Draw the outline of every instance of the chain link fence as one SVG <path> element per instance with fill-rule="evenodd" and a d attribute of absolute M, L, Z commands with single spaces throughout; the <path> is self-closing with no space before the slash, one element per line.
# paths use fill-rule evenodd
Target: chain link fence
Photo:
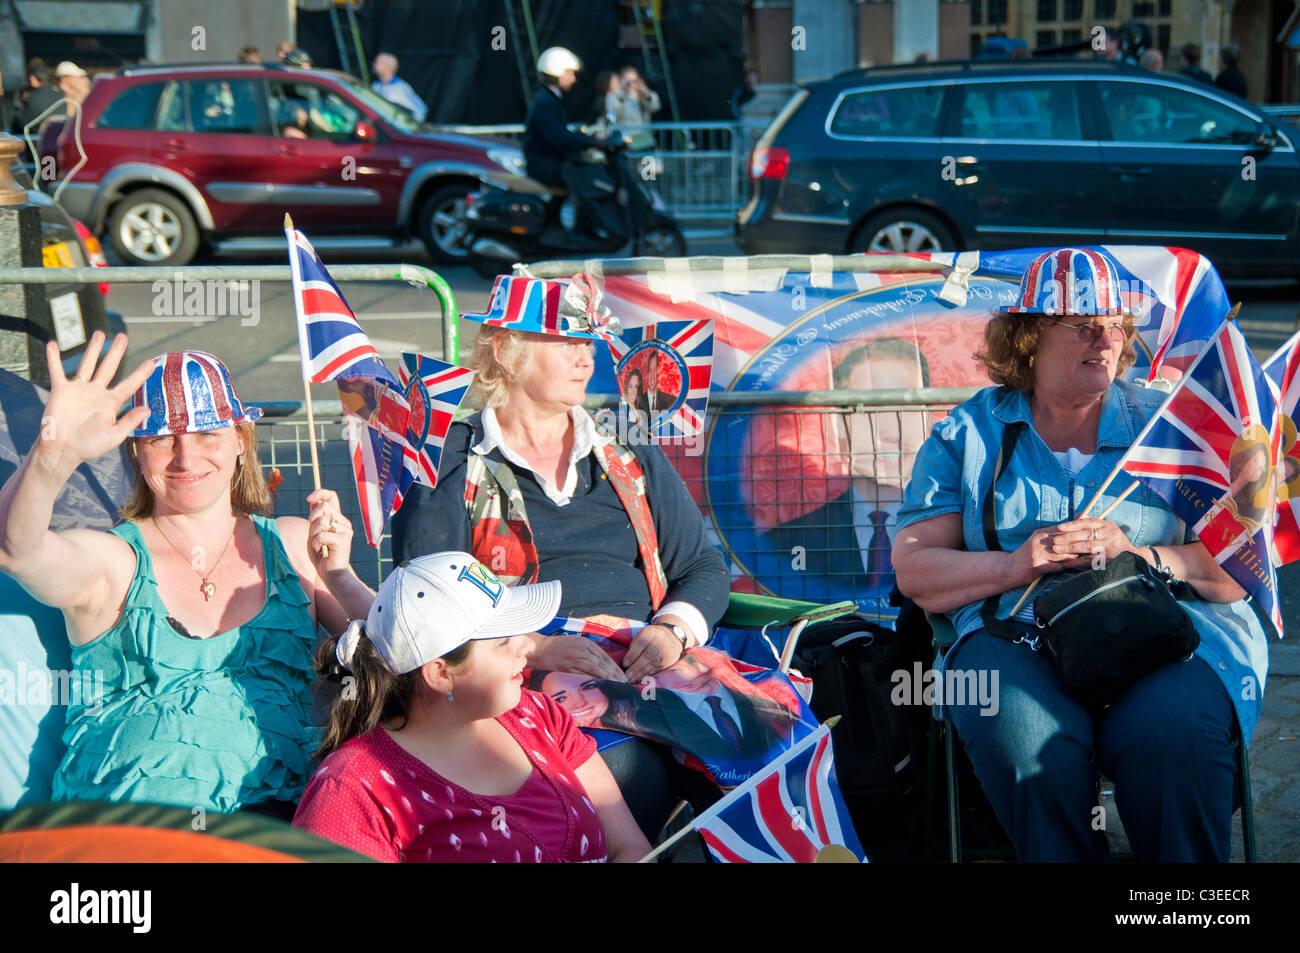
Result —
<path fill-rule="evenodd" d="M 704 515 L 709 538 L 726 556 L 735 589 L 817 601 L 853 598 L 869 617 L 889 618 L 888 594 L 893 584 L 889 552 L 902 495 L 916 451 L 934 422 L 971 393 L 971 389 L 844 393 L 828 401 L 826 394 L 780 393 L 718 396 L 702 435 L 661 445 Z M 313 489 L 306 420 L 300 405 L 268 403 L 258 425 L 260 458 L 267 470 L 278 470 L 277 515 L 307 515 L 306 497 Z M 338 491 L 344 513 L 354 523 L 353 565 L 362 581 L 376 587 L 392 567 L 391 544 L 386 534 L 378 551 L 366 545 L 342 428 L 341 407 L 334 401 L 313 404 L 323 486 Z M 588 408 L 613 408 L 617 398 L 592 397 Z M 611 423 L 617 418 L 611 410 L 595 410 L 599 421 Z"/>

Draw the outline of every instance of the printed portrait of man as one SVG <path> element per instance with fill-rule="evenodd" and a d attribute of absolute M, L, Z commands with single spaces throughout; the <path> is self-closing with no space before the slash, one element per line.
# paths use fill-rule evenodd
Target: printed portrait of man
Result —
<path fill-rule="evenodd" d="M 647 353 L 645 366 L 646 370 L 645 383 L 640 405 L 634 408 L 641 411 L 653 427 L 661 416 L 671 410 L 680 393 L 680 389 L 668 391 L 661 389 L 662 385 L 660 374 L 660 356 L 658 348 L 651 348 Z"/>
<path fill-rule="evenodd" d="M 764 697 L 734 690 L 723 683 L 709 666 L 707 656 L 700 656 L 696 650 L 683 656 L 680 660 L 654 676 L 654 684 L 661 702 L 676 696 L 695 717 L 688 721 L 679 721 L 684 748 L 705 761 L 723 761 L 737 758 L 766 760 L 768 753 L 779 750 L 783 740 L 789 738 L 796 719 L 788 709 Z"/>
<path fill-rule="evenodd" d="M 920 410 L 844 414 L 843 421 L 852 462 L 850 487 L 844 494 L 769 531 L 776 549 L 792 553 L 801 546 L 805 571 L 829 580 L 833 592 L 855 597 L 869 591 L 887 595 L 893 585 L 890 532 L 918 451 L 926 436 L 929 416 Z M 930 369 L 925 357 L 914 343 L 897 337 L 883 337 L 865 341 L 845 353 L 832 370 L 832 387 L 851 390 L 908 389 L 930 386 Z"/>

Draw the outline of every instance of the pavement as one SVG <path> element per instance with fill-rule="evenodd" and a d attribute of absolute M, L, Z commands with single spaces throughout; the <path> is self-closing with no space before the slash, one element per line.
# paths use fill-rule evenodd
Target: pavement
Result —
<path fill-rule="evenodd" d="M 1263 709 L 1250 746 L 1249 759 L 1254 806 L 1257 859 L 1262 862 L 1300 862 L 1300 563 L 1293 563 L 1279 570 L 1278 584 L 1283 602 L 1284 625 L 1291 637 L 1282 640 L 1272 639 L 1269 648 L 1269 667 L 1263 700 Z M 1243 860 L 1239 816 L 1234 819 L 1233 861 Z"/>
<path fill-rule="evenodd" d="M 1248 758 L 1253 799 L 1257 862 L 1300 862 L 1300 561 L 1279 569 L 1278 586 L 1283 595 L 1284 628 L 1292 634 L 1287 639 L 1270 638 L 1268 668 L 1261 716 L 1254 732 Z M 1103 791 L 1102 803 L 1107 813 L 1107 830 L 1112 849 L 1126 850 L 1128 845 L 1109 784 Z M 1240 810 L 1233 818 L 1232 862 L 1245 861 Z"/>

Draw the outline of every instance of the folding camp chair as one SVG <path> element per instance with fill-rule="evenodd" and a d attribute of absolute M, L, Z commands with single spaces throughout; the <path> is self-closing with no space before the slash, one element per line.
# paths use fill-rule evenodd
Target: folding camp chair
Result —
<path fill-rule="evenodd" d="M 943 749 L 950 861 L 961 864 L 968 856 L 974 859 L 989 857 L 1013 859 L 1006 851 L 966 850 L 962 842 L 957 761 L 957 748 L 960 744 L 953 726 L 946 721 L 931 719 L 929 737 L 929 784 L 927 790 L 927 826 L 931 825 L 935 815 L 934 794 L 935 754 L 941 744 Z M 1253 810 L 1253 794 L 1250 780 L 1248 750 L 1238 734 L 1234 740 L 1238 764 L 1236 793 L 1240 803 L 1244 859 L 1246 863 L 1254 863 L 1256 859 L 1255 829 Z M 943 657 L 956 641 L 956 633 L 949 619 L 944 615 L 925 613 L 933 632 L 933 642 L 937 658 Z M 1132 860 L 1131 853 L 1112 854 L 1115 860 Z"/>
<path fill-rule="evenodd" d="M 789 672 L 799 637 L 809 624 L 831 620 L 855 612 L 858 606 L 852 601 L 824 604 L 749 593 L 731 592 L 728 606 L 719 625 L 720 630 L 742 630 L 757 631 L 768 644 L 767 631 L 770 627 L 790 627 L 777 661 L 780 672 Z M 723 648 L 730 640 L 723 639 Z M 738 653 L 732 652 L 734 657 L 741 657 Z"/>

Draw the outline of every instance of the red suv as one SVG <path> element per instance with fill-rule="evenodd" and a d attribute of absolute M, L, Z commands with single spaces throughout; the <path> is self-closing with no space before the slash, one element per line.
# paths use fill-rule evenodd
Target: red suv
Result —
<path fill-rule="evenodd" d="M 108 238 L 116 252 L 128 263 L 182 265 L 191 260 L 202 244 L 215 245 L 232 238 L 279 235 L 286 210 L 309 236 L 328 235 L 402 240 L 418 234 L 436 260 L 452 264 L 468 257 L 457 222 L 467 194 L 477 189 L 484 174 L 524 171 L 522 152 L 512 141 L 428 132 L 409 114 L 344 73 L 266 65 L 130 67 L 96 81 L 83 106 L 81 141 L 87 163 L 74 171 L 81 158 L 72 130 L 66 130 L 58 142 L 59 175 L 71 175 L 60 199 L 71 214 Z"/>

